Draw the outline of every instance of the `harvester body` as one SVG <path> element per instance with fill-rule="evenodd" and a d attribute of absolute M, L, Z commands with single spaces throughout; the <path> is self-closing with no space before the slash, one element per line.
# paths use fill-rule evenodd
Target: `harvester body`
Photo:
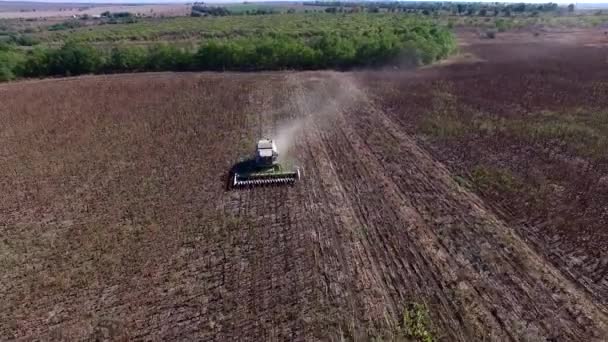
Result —
<path fill-rule="evenodd" d="M 255 159 L 241 163 L 235 168 L 232 180 L 232 186 L 237 187 L 267 185 L 286 184 L 293 184 L 300 179 L 300 172 L 298 168 L 291 169 L 287 169 L 279 163 L 278 159 L 279 155 L 277 147 L 274 141 L 270 139 L 260 139 L 256 146 Z"/>

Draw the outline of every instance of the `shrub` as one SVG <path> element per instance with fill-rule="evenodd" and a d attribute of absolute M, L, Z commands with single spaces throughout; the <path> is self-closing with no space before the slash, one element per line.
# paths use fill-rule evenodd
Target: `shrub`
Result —
<path fill-rule="evenodd" d="M 4 64 L 0 64 L 0 82 L 4 82 L 7 81 L 14 79 L 14 75 L 12 71 L 8 66 Z M 1 61 L 0 59 L 0 63 L 3 63 L 2 59 Z"/>
<path fill-rule="evenodd" d="M 508 30 L 509 28 L 509 24 L 506 20 L 502 19 L 497 19 L 495 22 L 496 30 L 497 28 L 498 32 L 504 32 Z"/>
<path fill-rule="evenodd" d="M 13 43 L 17 45 L 24 46 L 32 46 L 38 44 L 39 42 L 38 40 L 30 35 L 14 34 L 10 34 L 7 40 L 7 42 Z"/>
<path fill-rule="evenodd" d="M 79 21 L 75 20 L 71 20 L 60 23 L 49 26 L 48 30 L 51 31 L 56 31 L 72 29 L 80 27 L 84 26 L 82 25 L 84 24 Z"/>
<path fill-rule="evenodd" d="M 19 67 L 23 60 L 23 56 L 19 53 L 15 51 L 9 46 L 5 45 L 0 45 L 0 81 L 7 81 L 12 80 L 19 76 Z"/>
<path fill-rule="evenodd" d="M 21 67 L 23 76 L 32 77 L 37 77 L 42 76 L 51 75 L 50 70 L 50 53 L 51 53 L 48 49 L 40 48 L 36 48 L 28 53 L 22 66 Z"/>
<path fill-rule="evenodd" d="M 135 16 L 132 13 L 128 12 L 114 12 L 106 11 L 102 13 L 101 12 L 101 17 L 112 18 L 130 18 Z"/>
<path fill-rule="evenodd" d="M 231 13 L 227 8 L 223 7 L 212 7 L 200 5 L 194 5 L 192 8 L 191 12 L 191 16 L 195 17 L 207 15 L 212 16 L 226 16 L 231 15 Z"/>
<path fill-rule="evenodd" d="M 254 65 L 256 62 L 249 58 L 252 54 L 251 47 L 247 43 L 237 44 L 234 42 L 227 42 L 211 41 L 203 44 L 199 49 L 194 58 L 197 69 L 206 70 L 222 70 L 240 68 L 244 68 L 248 65 Z"/>

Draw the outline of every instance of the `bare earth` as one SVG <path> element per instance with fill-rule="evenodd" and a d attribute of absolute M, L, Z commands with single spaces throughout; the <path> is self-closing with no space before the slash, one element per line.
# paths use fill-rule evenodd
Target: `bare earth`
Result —
<path fill-rule="evenodd" d="M 548 39 L 528 45 L 520 36 L 490 43 L 463 31 L 462 38 L 473 61 L 448 63 L 419 71 L 235 73 L 170 73 L 106 76 L 19 82 L 0 86 L 0 276 L 0 335 L 9 338 L 73 340 L 108 336 L 115 339 L 289 340 L 368 339 L 375 336 L 394 338 L 407 303 L 424 303 L 429 308 L 437 338 L 448 341 L 497 340 L 602 341 L 608 334 L 607 267 L 603 265 L 608 238 L 595 230 L 595 248 L 567 249 L 571 236 L 563 235 L 559 249 L 532 234 L 534 226 L 521 226 L 492 203 L 462 186 L 453 176 L 459 166 L 448 147 L 429 145 L 411 126 L 433 101 L 427 88 L 439 81 L 452 83 L 458 94 L 479 106 L 510 111 L 507 101 L 532 106 L 539 104 L 515 93 L 531 89 L 519 78 L 534 69 L 570 77 L 569 68 L 600 70 L 607 47 Z M 263 135 L 273 136 L 295 122 L 294 141 L 287 155 L 303 169 L 303 180 L 294 187 L 273 187 L 228 191 L 226 173 L 238 159 L 251 153 L 253 141 Z M 598 252 L 596 267 L 584 268 L 562 261 L 571 253 L 586 253 Z M 551 89 L 570 86 L 546 77 L 542 83 Z M 497 79 L 503 79 L 503 88 L 489 86 Z M 595 97 L 580 95 L 577 100 L 593 102 Z M 513 51 L 510 59 L 498 51 Z M 584 36 L 595 42 L 596 32 Z M 589 77 L 604 77 L 599 70 Z"/>

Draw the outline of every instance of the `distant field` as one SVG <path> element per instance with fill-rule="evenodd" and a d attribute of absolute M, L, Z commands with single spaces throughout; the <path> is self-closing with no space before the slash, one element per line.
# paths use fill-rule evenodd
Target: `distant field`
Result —
<path fill-rule="evenodd" d="M 114 4 L 92 3 L 53 3 L 9 1 L 9 2 L 0 1 L 0 18 L 9 19 L 16 19 L 20 18 L 25 19 L 62 18 L 85 14 L 92 15 L 97 15 L 106 11 L 115 12 L 128 12 L 142 16 L 154 17 L 163 16 L 189 16 L 192 5 L 188 4 Z M 293 2 L 280 2 L 258 3 L 244 2 L 242 3 L 211 3 L 210 6 L 221 6 L 225 7 L 235 14 L 258 10 L 275 11 L 285 11 L 292 10 L 298 12 L 302 12 L 306 10 L 315 11 L 324 11 L 324 6 L 308 6 L 301 3 Z"/>
<path fill-rule="evenodd" d="M 76 8 L 89 8 L 94 6 L 94 4 L 80 3 L 49 3 L 45 2 L 13 1 L 0 1 L 0 13 L 5 12 L 17 12 L 24 11 L 22 12 L 41 11 L 57 11 L 65 9 Z"/>
<path fill-rule="evenodd" d="M 181 39 L 197 39 L 246 37 L 275 34 L 297 37 L 310 37 L 325 32 L 331 31 L 342 34 L 379 31 L 384 27 L 392 29 L 406 25 L 413 19 L 413 16 L 381 14 L 338 16 L 332 14 L 318 13 L 312 14 L 237 16 L 194 18 L 149 19 L 126 25 L 104 25 L 93 28 L 85 27 L 72 30 L 50 32 L 44 31 L 34 35 L 39 40 L 43 42 L 59 42 L 67 39 L 90 42 L 117 41 L 157 41 Z"/>
<path fill-rule="evenodd" d="M 107 11 L 114 12 L 129 12 L 137 15 L 146 16 L 182 16 L 189 15 L 191 6 L 184 4 L 149 4 L 135 5 L 113 4 L 93 4 L 71 3 L 38 3 L 16 2 L 0 2 L 0 18 L 10 19 L 21 18 L 27 19 L 44 18 L 71 17 L 75 15 L 82 15 L 87 14 L 92 16 L 100 14 Z"/>
<path fill-rule="evenodd" d="M 260 10 L 264 10 L 285 11 L 292 10 L 296 12 L 311 11 L 323 11 L 325 7 L 321 6 L 311 6 L 296 2 L 268 2 L 264 3 L 256 2 L 225 4 L 217 4 L 223 6 L 224 6 L 232 12 L 235 13 L 244 13 L 248 11 Z"/>
<path fill-rule="evenodd" d="M 189 17 L 190 7 L 185 5 L 130 5 L 69 8 L 59 11 L 60 7 L 48 7 L 48 10 L 32 12 L 0 12 L 0 36 L 11 32 L 25 35 L 37 42 L 46 43 L 60 43 L 68 39 L 77 41 L 105 43 L 128 42 L 140 44 L 144 42 L 174 41 L 178 40 L 190 42 L 213 38 L 249 37 L 271 33 L 297 37 L 313 36 L 331 29 L 339 27 L 339 32 L 357 32 L 378 30 L 384 27 L 393 28 L 406 18 L 418 17 L 427 19 L 444 26 L 455 27 L 473 27 L 483 30 L 496 30 L 500 32 L 516 29 L 529 28 L 540 30 L 549 28 L 600 27 L 608 26 L 608 14 L 559 16 L 554 15 L 501 17 L 444 15 L 432 17 L 413 14 L 393 13 L 333 14 L 323 13 L 322 7 L 312 6 L 280 4 L 265 5 L 257 3 L 226 4 L 226 8 L 233 13 L 244 13 L 259 10 L 269 10 L 286 11 L 292 9 L 297 13 L 291 14 L 257 15 L 253 16 L 241 15 L 218 17 Z M 72 15 L 98 15 L 106 11 L 115 12 L 129 12 L 145 18 L 137 18 L 134 23 L 121 23 L 110 25 L 98 20 L 78 20 L 76 29 L 50 31 L 44 27 L 70 20 Z M 10 16 L 31 16 L 25 20 Z M 302 11 L 316 12 L 306 14 Z M 50 17 L 39 18 L 45 15 Z"/>

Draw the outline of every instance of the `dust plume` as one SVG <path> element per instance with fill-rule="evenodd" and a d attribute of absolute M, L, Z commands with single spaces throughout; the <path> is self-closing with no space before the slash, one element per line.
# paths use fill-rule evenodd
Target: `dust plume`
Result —
<path fill-rule="evenodd" d="M 303 130 L 306 125 L 306 119 L 297 119 L 295 120 L 283 125 L 277 129 L 277 132 L 274 140 L 279 150 L 279 160 L 282 161 L 288 156 L 289 156 L 294 144 L 297 137 Z"/>
<path fill-rule="evenodd" d="M 295 143 L 307 130 L 323 131 L 331 129 L 339 113 L 348 110 L 363 100 L 362 93 L 351 78 L 342 73 L 326 72 L 321 77 L 297 75 L 293 76 L 291 85 L 294 89 L 293 97 L 286 109 L 290 112 L 292 119 L 284 123 L 277 128 L 274 138 L 279 150 L 279 159 L 284 160 L 289 159 Z"/>

